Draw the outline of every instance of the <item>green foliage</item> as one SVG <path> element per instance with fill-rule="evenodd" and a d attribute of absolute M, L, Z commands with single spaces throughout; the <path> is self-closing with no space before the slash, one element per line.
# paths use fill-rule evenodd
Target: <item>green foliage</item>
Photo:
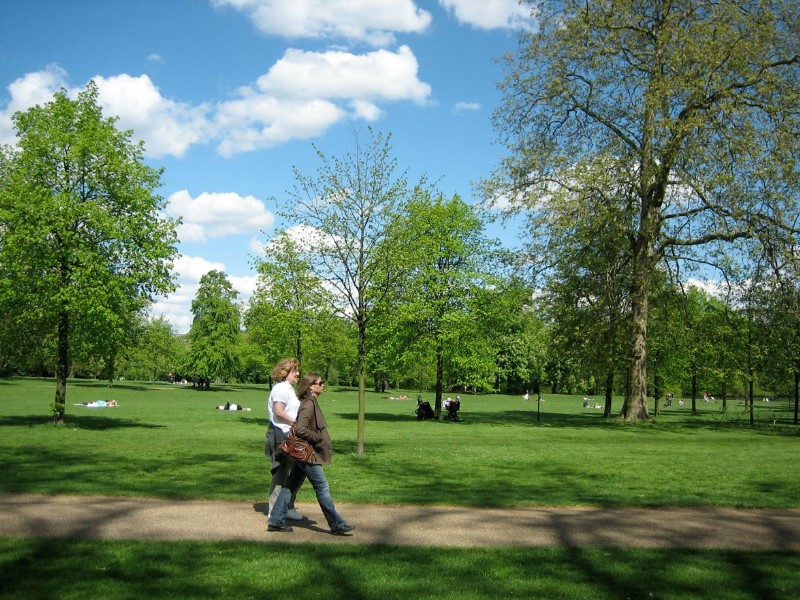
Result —
<path fill-rule="evenodd" d="M 223 272 L 212 270 L 202 276 L 197 293 L 192 303 L 193 322 L 188 335 L 190 345 L 188 360 L 191 374 L 213 379 L 230 381 L 238 376 L 240 367 L 239 344 L 241 315 L 235 301 L 238 294 Z"/>
<path fill-rule="evenodd" d="M 302 232 L 304 258 L 322 286 L 330 292 L 334 312 L 352 321 L 357 332 L 357 377 L 360 393 L 357 428 L 359 455 L 364 453 L 365 397 L 365 376 L 367 349 L 367 326 L 377 305 L 396 290 L 396 283 L 404 268 L 393 245 L 385 243 L 392 238 L 394 222 L 403 211 L 412 194 L 405 173 L 396 174 L 397 164 L 391 153 L 391 137 L 369 130 L 369 143 L 365 144 L 355 135 L 355 148 L 341 157 L 330 157 L 317 148 L 320 165 L 314 176 L 295 171 L 296 183 L 291 198 L 284 203 L 282 215 L 299 225 Z"/>
<path fill-rule="evenodd" d="M 337 342 L 345 342 L 343 338 L 334 334 L 343 325 L 332 309 L 335 304 L 335 299 L 314 274 L 308 261 L 303 255 L 303 244 L 292 239 L 285 231 L 276 235 L 266 247 L 266 257 L 257 261 L 258 281 L 256 290 L 250 300 L 249 308 L 245 316 L 245 325 L 252 338 L 262 349 L 269 362 L 274 363 L 287 356 L 296 356 L 306 370 L 330 371 L 337 359 L 338 346 Z"/>
<path fill-rule="evenodd" d="M 5 323 L 11 326 L 4 339 L 26 339 L 29 327 L 37 341 L 55 339 L 47 362 L 54 364 L 57 378 L 56 405 L 65 405 L 66 377 L 71 367 L 69 352 L 84 358 L 100 358 L 107 363 L 107 374 L 113 377 L 114 359 L 139 314 L 154 295 L 168 293 L 174 289 L 170 273 L 171 262 L 176 254 L 175 222 L 160 216 L 165 202 L 154 192 L 160 185 L 160 172 L 144 164 L 142 145 L 131 142 L 131 133 L 117 130 L 114 119 L 104 119 L 97 102 L 98 90 L 93 81 L 71 101 L 63 89 L 49 102 L 14 115 L 13 122 L 19 138 L 17 146 L 3 154 L 0 193 L 0 223 L 3 231 L 0 249 L 0 276 L 3 292 L 0 304 L 14 316 Z"/>
<path fill-rule="evenodd" d="M 492 354 L 482 354 L 480 349 L 485 346 L 486 337 L 498 334 L 476 318 L 482 289 L 491 287 L 496 281 L 490 242 L 483 236 L 483 224 L 476 211 L 457 196 L 447 200 L 441 196 L 434 198 L 426 193 L 419 193 L 407 206 L 406 213 L 394 223 L 394 230 L 404 243 L 398 244 L 396 239 L 384 240 L 399 255 L 397 261 L 404 266 L 402 277 L 398 280 L 395 294 L 386 297 L 373 324 L 381 342 L 381 359 L 385 365 L 426 362 L 435 365 L 436 411 L 440 410 L 442 389 L 455 385 L 486 384 L 485 367 L 492 363 Z M 469 356 L 478 356 L 478 360 L 470 361 Z"/>
<path fill-rule="evenodd" d="M 787 243 L 794 237 L 798 192 L 797 146 L 800 139 L 800 117 L 795 109 L 800 100 L 799 7 L 789 0 L 647 3 L 564 1 L 531 1 L 540 23 L 537 31 L 520 33 L 520 50 L 509 58 L 502 105 L 495 112 L 495 123 L 510 151 L 495 174 L 484 186 L 484 193 L 491 201 L 508 200 L 512 210 L 547 216 L 549 222 L 569 219 L 569 208 L 558 204 L 561 191 L 585 197 L 608 190 L 604 183 L 609 168 L 617 177 L 605 202 L 626 218 L 619 228 L 607 227 L 597 233 L 604 240 L 623 235 L 629 245 L 630 307 L 628 354 L 631 358 L 623 414 L 630 420 L 647 419 L 647 323 L 651 285 L 658 269 L 668 260 L 680 265 L 701 263 L 724 267 L 732 241 L 759 237 Z M 598 213 L 601 219 L 612 212 L 604 209 Z"/>
<path fill-rule="evenodd" d="M 177 374 L 181 373 L 185 374 L 184 368 L 186 361 L 186 346 L 183 339 L 175 334 L 170 324 L 162 316 L 154 319 L 142 319 L 133 333 L 128 345 L 120 356 L 119 361 L 118 373 L 127 379 L 157 381 L 165 381 L 169 373 Z"/>

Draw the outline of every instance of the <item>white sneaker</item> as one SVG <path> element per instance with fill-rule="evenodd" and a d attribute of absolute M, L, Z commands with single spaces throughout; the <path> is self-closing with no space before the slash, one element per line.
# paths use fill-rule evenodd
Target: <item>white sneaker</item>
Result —
<path fill-rule="evenodd" d="M 287 511 L 286 518 L 290 520 L 300 521 L 306 518 L 294 508 L 292 508 Z"/>

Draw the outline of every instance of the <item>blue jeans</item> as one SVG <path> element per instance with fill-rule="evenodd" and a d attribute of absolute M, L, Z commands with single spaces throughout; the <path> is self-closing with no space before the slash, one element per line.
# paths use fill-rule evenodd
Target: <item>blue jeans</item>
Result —
<path fill-rule="evenodd" d="M 275 503 L 268 521 L 270 525 L 279 526 L 284 526 L 290 500 L 305 478 L 312 484 L 320 507 L 331 530 L 341 529 L 347 523 L 336 510 L 330 493 L 329 486 L 322 465 L 295 462 L 291 472 Z"/>

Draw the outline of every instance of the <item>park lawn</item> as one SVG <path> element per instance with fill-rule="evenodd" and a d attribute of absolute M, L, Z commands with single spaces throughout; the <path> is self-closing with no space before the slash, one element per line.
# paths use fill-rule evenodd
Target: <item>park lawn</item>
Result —
<path fill-rule="evenodd" d="M 521 397 L 463 395 L 462 423 L 415 421 L 415 402 L 368 393 L 365 458 L 355 457 L 357 402 L 354 390 L 334 390 L 321 397 L 336 449 L 334 464 L 326 468 L 337 503 L 363 502 L 505 506 L 545 505 L 722 506 L 797 507 L 799 495 L 794 458 L 798 435 L 787 405 L 758 406 L 757 425 L 750 427 L 740 405 L 732 404 L 730 414 L 722 416 L 715 405 L 701 405 L 701 415 L 691 416 L 687 407 L 673 407 L 652 423 L 632 425 L 602 418 L 599 410 L 582 408 L 578 397 L 546 396 L 543 403 L 523 403 Z M 0 539 L 0 597 L 16 599 L 71 598 L 251 598 L 300 597 L 378 599 L 406 598 L 679 599 L 748 599 L 800 597 L 799 553 L 627 548 L 448 548 L 307 544 L 160 541 Z M 263 502 L 267 483 L 264 444 L 266 387 L 223 385 L 207 393 L 165 384 L 121 383 L 109 388 L 98 382 L 69 382 L 67 425 L 54 428 L 48 415 L 55 387 L 52 380 L 0 379 L 0 491 L 226 499 Z M 73 403 L 116 398 L 118 408 L 87 409 Z M 252 412 L 215 411 L 215 406 L 229 400 L 253 408 Z M 300 500 L 312 501 L 310 489 L 303 489 Z"/>
<path fill-rule="evenodd" d="M 777 552 L 571 548 L 452 548 L 367 546 L 332 544 L 304 545 L 269 543 L 18 540 L 0 540 L 0 596 L 18 600 L 112 598 L 133 600 L 206 598 L 235 599 L 293 598 L 358 599 L 432 598 L 460 600 L 510 598 L 558 600 L 591 599 L 692 600 L 703 598 L 727 600 L 800 597 L 800 577 L 796 554 Z"/>
<path fill-rule="evenodd" d="M 414 413 L 416 392 L 368 393 L 365 456 L 356 458 L 357 394 L 353 389 L 333 390 L 320 398 L 334 442 L 335 458 L 326 471 L 337 503 L 450 504 L 473 506 L 719 506 L 790 508 L 800 507 L 800 483 L 795 462 L 799 428 L 791 424 L 788 402 L 759 404 L 756 425 L 750 428 L 741 403 L 731 402 L 727 416 L 720 413 L 718 404 L 700 402 L 701 414 L 691 416 L 689 407 L 671 407 L 652 423 L 630 424 L 603 418 L 600 410 L 582 408 L 579 396 L 548 396 L 540 403 L 506 395 L 462 395 L 462 423 L 417 421 Z M 266 386 L 218 386 L 210 391 L 196 391 L 187 386 L 122 382 L 112 388 L 95 381 L 69 381 L 66 426 L 52 426 L 48 411 L 56 389 L 53 380 L 16 378 L 0 380 L 0 491 L 187 498 L 206 498 L 263 501 L 267 484 L 267 463 L 262 450 L 266 426 Z M 117 408 L 92 409 L 72 405 L 99 399 L 117 399 Z M 228 400 L 252 408 L 251 413 L 214 410 Z M 299 500 L 313 502 L 313 491 L 305 485 Z M 403 394 L 412 400 L 390 400 Z"/>

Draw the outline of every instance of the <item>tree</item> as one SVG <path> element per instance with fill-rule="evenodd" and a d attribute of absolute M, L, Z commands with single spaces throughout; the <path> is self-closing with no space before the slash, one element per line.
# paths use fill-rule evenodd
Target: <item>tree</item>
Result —
<path fill-rule="evenodd" d="M 619 367 L 622 342 L 630 312 L 630 294 L 632 251 L 627 232 L 635 218 L 629 188 L 619 183 L 625 176 L 617 171 L 618 165 L 606 157 L 596 157 L 588 164 L 577 163 L 570 174 L 571 184 L 554 190 L 549 200 L 550 210 L 531 216 L 529 226 L 534 233 L 529 244 L 529 261 L 542 281 L 542 295 L 539 302 L 559 333 L 554 340 L 560 354 L 573 357 L 575 363 L 582 366 L 583 380 L 594 382 L 586 392 L 594 395 L 596 386 L 602 381 L 605 388 L 605 417 L 610 416 L 614 385 Z"/>
<path fill-rule="evenodd" d="M 393 250 L 396 246 L 384 242 L 393 239 L 392 228 L 397 216 L 412 194 L 405 173 L 396 176 L 396 160 L 391 157 L 390 137 L 370 130 L 370 141 L 365 147 L 355 135 L 355 149 L 340 158 L 330 157 L 316 149 L 321 164 L 314 176 L 306 175 L 295 169 L 296 185 L 281 215 L 306 227 L 306 257 L 313 271 L 332 294 L 334 312 L 354 322 L 358 336 L 358 390 L 359 402 L 356 451 L 358 456 L 364 456 L 365 394 L 365 367 L 367 352 L 367 328 L 374 309 L 393 289 L 403 266 L 394 261 Z"/>
<path fill-rule="evenodd" d="M 245 320 L 248 331 L 252 333 L 255 339 L 261 341 L 274 363 L 283 356 L 294 355 L 303 364 L 304 340 L 324 329 L 324 324 L 331 317 L 329 308 L 333 302 L 329 292 L 321 287 L 308 262 L 303 256 L 303 240 L 295 241 L 285 232 L 279 232 L 266 247 L 267 255 L 256 263 L 258 274 L 257 288 L 250 301 L 250 306 Z"/>
<path fill-rule="evenodd" d="M 137 379 L 146 379 L 152 382 L 165 380 L 169 372 L 177 373 L 185 361 L 185 348 L 182 339 L 176 336 L 171 325 L 162 315 L 157 318 L 144 318 L 137 324 L 130 345 L 123 354 L 123 362 L 121 370 L 127 377 Z"/>
<path fill-rule="evenodd" d="M 0 278 L 21 323 L 30 322 L 55 333 L 56 394 L 53 406 L 54 422 L 61 425 L 65 418 L 66 387 L 73 333 L 81 329 L 84 338 L 98 343 L 138 315 L 137 310 L 157 295 L 168 293 L 174 289 L 170 274 L 171 262 L 176 254 L 175 221 L 161 217 L 164 200 L 153 192 L 160 186 L 160 171 L 143 164 L 144 146 L 131 142 L 131 133 L 116 130 L 114 118 L 104 118 L 97 103 L 97 86 L 92 82 L 72 101 L 65 90 L 58 91 L 51 102 L 14 115 L 13 120 L 19 140 L 17 146 L 6 154 L 0 197 Z"/>
<path fill-rule="evenodd" d="M 235 301 L 238 294 L 222 271 L 212 270 L 202 276 L 198 290 L 191 306 L 193 320 L 188 336 L 190 344 L 189 355 L 189 363 L 193 374 L 204 378 L 206 390 L 210 385 L 211 379 L 231 379 L 238 375 L 240 366 L 239 347 L 241 316 Z"/>
<path fill-rule="evenodd" d="M 483 223 L 474 209 L 457 196 L 447 200 L 440 196 L 433 199 L 429 194 L 420 194 L 408 204 L 406 213 L 396 224 L 405 242 L 400 249 L 406 253 L 404 272 L 397 293 L 391 298 L 387 298 L 390 312 L 396 313 L 398 318 L 393 329 L 395 336 L 402 339 L 393 345 L 426 357 L 436 365 L 435 388 L 435 416 L 440 416 L 446 366 L 452 375 L 459 357 L 467 356 L 468 350 L 480 336 L 480 327 L 476 325 L 474 313 L 471 309 L 479 289 L 493 284 L 489 241 L 483 235 Z M 396 245 L 396 240 L 387 240 L 389 244 Z"/>
<path fill-rule="evenodd" d="M 655 270 L 663 259 L 714 262 L 728 242 L 756 236 L 767 230 L 779 238 L 794 232 L 788 220 L 796 213 L 798 120 L 800 48 L 800 7 L 790 0 L 702 0 L 616 1 L 528 1 L 540 21 L 537 31 L 521 34 L 520 50 L 508 59 L 508 74 L 502 85 L 503 101 L 495 114 L 495 124 L 511 152 L 483 188 L 489 199 L 507 198 L 516 210 L 548 211 L 552 190 L 571 186 L 573 165 L 601 155 L 616 160 L 635 201 L 636 218 L 628 234 L 632 249 L 632 270 L 628 389 L 621 415 L 628 420 L 647 419 L 647 345 L 648 295 Z"/>

